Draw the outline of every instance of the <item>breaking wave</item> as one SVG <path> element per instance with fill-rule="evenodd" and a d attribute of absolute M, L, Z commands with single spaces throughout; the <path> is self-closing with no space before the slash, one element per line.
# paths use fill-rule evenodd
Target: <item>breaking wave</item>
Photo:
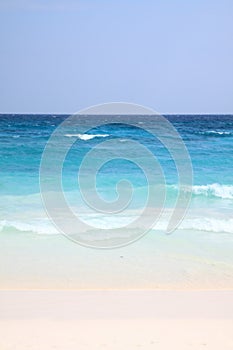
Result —
<path fill-rule="evenodd" d="M 200 185 L 193 186 L 193 190 L 192 190 L 194 195 L 202 195 L 210 197 L 210 196 L 225 199 L 233 199 L 233 186 L 229 185 L 223 185 L 216 183 L 212 183 L 214 184 Z"/>
<path fill-rule="evenodd" d="M 206 130 L 208 131 L 202 131 L 197 133 L 200 135 L 212 136 L 219 137 L 226 137 L 233 136 L 233 131 L 222 131 L 210 130 Z"/>
<path fill-rule="evenodd" d="M 69 137 L 77 137 L 82 140 L 85 141 L 92 140 L 90 139 L 97 138 L 104 138 L 109 136 L 109 134 L 67 134 L 64 136 Z"/>

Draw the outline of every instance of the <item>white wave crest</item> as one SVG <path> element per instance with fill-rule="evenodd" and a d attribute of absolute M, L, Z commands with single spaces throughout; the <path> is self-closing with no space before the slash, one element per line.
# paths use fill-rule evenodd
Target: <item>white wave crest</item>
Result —
<path fill-rule="evenodd" d="M 193 186 L 193 193 L 197 195 L 213 196 L 218 197 L 224 199 L 233 199 L 233 186 L 229 185 L 223 185 L 216 183 L 212 184 L 195 186 Z"/>
<path fill-rule="evenodd" d="M 78 137 L 80 139 L 85 141 L 90 140 L 94 138 L 107 137 L 110 135 L 108 134 L 67 134 L 64 136 L 69 137 Z"/>
<path fill-rule="evenodd" d="M 211 130 L 206 132 L 207 134 L 211 134 L 224 135 L 231 135 L 231 132 L 227 131 L 219 131 Z"/>
<path fill-rule="evenodd" d="M 223 131 L 211 130 L 207 130 L 205 131 L 201 131 L 197 133 L 203 135 L 216 136 L 231 136 L 233 135 L 233 131 Z"/>

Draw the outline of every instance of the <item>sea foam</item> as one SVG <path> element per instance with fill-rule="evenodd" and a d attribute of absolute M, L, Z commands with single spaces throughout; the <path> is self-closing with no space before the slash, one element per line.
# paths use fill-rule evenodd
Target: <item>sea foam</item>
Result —
<path fill-rule="evenodd" d="M 224 233 L 233 234 L 233 219 L 219 219 L 212 217 L 193 217 L 189 216 L 183 220 L 178 229 L 188 231 L 202 231 L 218 233 Z M 37 234 L 60 234 L 50 221 L 44 219 L 27 222 L 12 220 L 4 220 L 0 221 L 0 232 L 12 231 L 23 232 L 29 232 Z M 159 220 L 157 224 L 154 225 L 153 230 L 158 231 L 165 231 L 167 227 L 168 221 L 166 220 Z M 115 238 L 112 236 L 111 229 L 113 225 L 113 221 L 109 222 L 105 218 L 101 219 L 106 222 L 105 229 L 107 229 L 103 231 L 109 232 L 109 238 Z M 99 228 L 95 227 L 95 223 L 91 220 L 85 220 L 92 226 L 93 224 L 93 230 L 99 233 Z M 127 235 L 127 228 L 122 227 L 120 231 L 122 235 Z M 127 218 L 132 220 L 132 215 Z M 137 227 L 139 230 L 144 228 L 140 227 Z M 85 232 L 78 232 L 81 234 L 85 234 Z M 118 225 L 114 225 L 115 229 Z M 125 218 L 127 222 L 128 221 L 126 216 Z M 97 226 L 101 226 L 99 223 Z"/>

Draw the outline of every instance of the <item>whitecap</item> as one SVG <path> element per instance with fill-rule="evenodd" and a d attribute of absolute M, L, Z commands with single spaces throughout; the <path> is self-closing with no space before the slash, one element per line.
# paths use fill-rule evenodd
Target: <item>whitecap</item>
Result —
<path fill-rule="evenodd" d="M 193 186 L 193 193 L 196 195 L 201 195 L 218 197 L 224 199 L 233 199 L 233 186 L 229 185 L 223 185 L 216 183 L 212 183 L 214 184 L 200 185 Z"/>
<path fill-rule="evenodd" d="M 97 137 L 104 137 L 104 138 L 109 136 L 109 134 L 67 134 L 64 136 L 69 137 L 78 137 L 80 139 L 85 141 L 90 140 Z"/>

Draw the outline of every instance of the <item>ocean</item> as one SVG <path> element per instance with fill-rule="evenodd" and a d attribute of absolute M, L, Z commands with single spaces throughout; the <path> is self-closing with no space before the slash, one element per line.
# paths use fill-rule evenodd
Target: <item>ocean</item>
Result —
<path fill-rule="evenodd" d="M 195 247 L 192 257 L 221 264 L 221 268 L 232 271 L 233 261 L 232 253 L 233 240 L 233 115 L 168 115 L 164 117 L 176 128 L 189 152 L 193 169 L 193 182 L 191 198 L 186 215 L 177 229 L 170 235 L 166 235 L 167 215 L 174 207 L 178 193 L 179 181 L 175 162 L 161 143 L 143 130 L 143 124 L 148 116 L 142 115 L 139 128 L 114 123 L 114 116 L 109 117 L 107 125 L 94 128 L 84 134 L 79 131 L 79 127 L 66 133 L 64 137 L 73 142 L 66 156 L 62 171 L 62 186 L 66 200 L 76 215 L 80 215 L 81 219 L 99 228 L 123 227 L 125 222 L 130 221 L 135 210 L 141 207 L 146 200 L 147 183 L 144 172 L 131 161 L 123 158 L 124 151 L 134 147 L 130 140 L 141 143 L 157 158 L 164 175 L 166 196 L 164 204 L 165 212 L 158 220 L 147 235 L 146 241 L 134 243 L 137 247 L 137 253 L 140 249 L 140 244 L 147 244 L 149 256 L 154 243 L 159 250 L 159 256 L 163 253 L 165 239 L 171 254 L 184 257 L 190 253 L 189 246 Z M 48 217 L 41 198 L 39 181 L 41 158 L 45 147 L 52 133 L 69 116 L 65 115 L 29 115 L 5 114 L 0 116 L 0 233 L 0 237 L 9 249 L 9 237 L 20 245 L 20 240 L 39 242 L 40 238 L 44 241 L 61 234 Z M 134 190 L 134 198 L 129 209 L 119 215 L 96 215 L 95 211 L 86 211 L 77 181 L 79 168 L 85 155 L 104 141 L 120 138 L 119 148 L 113 150 L 113 159 L 102 165 L 96 177 L 97 192 L 104 200 L 111 204 L 117 197 L 116 185 L 119 180 L 123 179 L 131 183 Z M 100 157 L 104 158 L 109 143 L 105 143 L 100 150 Z M 51 171 L 49 181 L 53 182 L 53 159 L 51 159 Z M 93 235 L 86 234 L 87 240 L 93 241 Z M 88 171 L 92 172 L 92 165 L 90 161 Z M 121 150 L 121 156 L 117 157 L 118 150 Z M 95 241 L 99 239 L 97 230 Z M 129 116 L 129 120 L 133 120 L 134 116 Z M 113 238 L 109 232 L 109 241 Z M 156 242 L 158 236 L 160 243 Z M 84 231 L 81 236 L 85 237 Z"/>

